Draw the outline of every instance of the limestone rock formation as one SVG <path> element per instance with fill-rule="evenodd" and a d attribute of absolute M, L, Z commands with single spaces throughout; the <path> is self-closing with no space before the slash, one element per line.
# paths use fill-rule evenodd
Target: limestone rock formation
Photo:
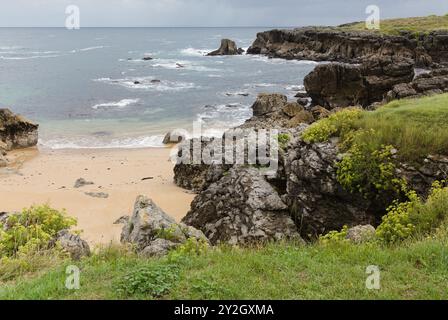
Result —
<path fill-rule="evenodd" d="M 248 54 L 262 54 L 278 58 L 321 61 L 335 61 L 351 63 L 361 63 L 374 57 L 396 57 L 413 59 L 418 67 L 427 67 L 435 63 L 440 64 L 448 64 L 448 31 L 444 30 L 430 32 L 426 34 L 419 34 L 404 32 L 398 36 L 391 36 L 367 32 L 346 32 L 336 28 L 327 27 L 327 28 L 306 27 L 292 30 L 274 30 L 258 33 L 255 41 L 248 50 Z"/>
<path fill-rule="evenodd" d="M 247 244 L 257 242 L 285 239 L 300 239 L 294 220 L 290 218 L 287 205 L 281 199 L 279 195 L 257 168 L 242 166 L 234 166 L 217 182 L 211 185 L 197 196 L 191 206 L 191 210 L 182 221 L 187 224 L 203 231 L 212 244 L 224 243 L 233 244 Z"/>
<path fill-rule="evenodd" d="M 150 199 L 144 196 L 139 196 L 136 200 L 133 213 L 129 220 L 122 229 L 121 240 L 122 243 L 131 243 L 135 245 L 138 251 L 145 255 L 161 255 L 165 254 L 171 249 L 183 243 L 190 238 L 194 238 L 200 241 L 208 242 L 207 238 L 199 231 L 183 224 L 179 224 L 162 210 Z"/>
<path fill-rule="evenodd" d="M 87 242 L 79 237 L 79 236 L 71 233 L 67 230 L 63 230 L 58 232 L 55 238 L 50 242 L 50 248 L 54 246 L 56 242 L 59 243 L 64 250 L 69 253 L 72 259 L 77 260 L 85 256 L 90 256 L 90 248 Z"/>
<path fill-rule="evenodd" d="M 8 109 L 0 109 L 0 142 L 2 142 L 3 148 L 7 151 L 14 149 L 22 148 L 31 147 L 36 145 L 38 141 L 38 124 L 33 123 L 21 116 L 13 113 Z"/>
<path fill-rule="evenodd" d="M 379 59 L 372 59 L 365 62 L 361 65 L 354 65 L 339 63 L 335 63 L 318 65 L 312 72 L 305 77 L 304 82 L 306 90 L 311 97 L 315 105 L 320 105 L 328 109 L 358 105 L 367 106 L 371 104 L 382 100 L 387 92 L 392 89 L 394 85 L 412 81 L 414 76 L 413 61 L 409 60 L 384 57 Z"/>
<path fill-rule="evenodd" d="M 242 49 L 237 47 L 236 43 L 234 41 L 227 39 L 222 39 L 221 41 L 221 45 L 219 49 L 214 51 L 207 54 L 209 56 L 230 55 L 240 55 L 245 51 Z"/>
<path fill-rule="evenodd" d="M 401 83 L 396 85 L 388 92 L 386 97 L 386 101 L 389 101 L 397 99 L 417 97 L 425 95 L 443 93 L 448 91 L 448 68 L 443 68 L 434 70 L 428 73 L 424 73 L 417 76 L 412 82 L 408 83 Z"/>

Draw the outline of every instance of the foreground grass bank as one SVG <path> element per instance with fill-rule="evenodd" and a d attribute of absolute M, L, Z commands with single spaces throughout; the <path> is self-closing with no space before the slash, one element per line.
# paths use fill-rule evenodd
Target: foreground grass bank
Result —
<path fill-rule="evenodd" d="M 345 243 L 329 245 L 318 245 L 272 244 L 264 247 L 243 249 L 222 247 L 209 250 L 201 255 L 182 255 L 175 258 L 144 259 L 117 247 L 102 250 L 98 253 L 79 262 L 62 261 L 58 265 L 2 283 L 0 291 L 0 299 L 448 299 L 448 250 L 446 237 L 404 243 L 399 246 L 386 247 L 376 244 L 354 245 Z M 65 289 L 66 267 L 75 263 L 81 270 L 81 285 L 79 290 Z M 368 290 L 365 284 L 367 277 L 366 268 L 371 265 L 378 266 L 381 271 L 381 290 Z"/>

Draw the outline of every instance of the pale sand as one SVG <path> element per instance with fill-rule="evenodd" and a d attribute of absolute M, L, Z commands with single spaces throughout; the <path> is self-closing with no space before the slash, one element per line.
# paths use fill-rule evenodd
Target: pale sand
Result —
<path fill-rule="evenodd" d="M 177 187 L 173 182 L 173 165 L 169 159 L 170 148 L 153 149 L 61 150 L 56 151 L 32 149 L 12 152 L 7 156 L 14 161 L 14 165 L 0 170 L 0 211 L 18 211 L 31 205 L 47 203 L 57 209 L 66 209 L 68 214 L 78 219 L 78 229 L 83 230 L 82 237 L 92 244 L 105 244 L 119 241 L 122 225 L 112 224 L 120 217 L 131 214 L 136 197 L 141 194 L 150 197 L 167 213 L 179 221 L 188 211 L 194 195 Z M 74 189 L 75 182 L 79 177 L 95 183 L 78 189 Z M 85 192 L 103 192 L 110 195 L 107 199 L 96 198 L 86 195 Z M 142 178 L 153 177 L 153 179 L 142 181 Z"/>

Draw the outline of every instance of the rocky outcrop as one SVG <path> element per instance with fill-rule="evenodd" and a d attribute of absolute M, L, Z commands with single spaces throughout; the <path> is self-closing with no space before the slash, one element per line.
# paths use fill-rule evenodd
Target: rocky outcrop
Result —
<path fill-rule="evenodd" d="M 305 77 L 304 82 L 305 88 L 312 99 L 314 104 L 330 109 L 357 105 L 368 106 L 375 102 L 382 101 L 386 93 L 398 84 L 412 81 L 414 74 L 413 61 L 405 59 L 399 59 L 387 57 L 369 60 L 360 65 L 355 65 L 339 63 L 335 63 L 318 65 L 312 72 Z"/>
<path fill-rule="evenodd" d="M 238 128 L 245 129 L 249 128 L 260 129 L 272 129 L 293 128 L 302 123 L 309 123 L 314 122 L 314 118 L 311 112 L 310 112 L 304 108 L 306 107 L 296 102 L 288 102 L 287 96 L 280 94 L 270 94 L 264 93 L 259 94 L 255 102 L 252 106 L 253 112 L 253 116 Z"/>
<path fill-rule="evenodd" d="M 13 113 L 7 109 L 0 109 L 0 140 L 7 151 L 13 149 L 30 147 L 36 145 L 38 141 L 38 124 L 33 123 L 21 116 Z"/>
<path fill-rule="evenodd" d="M 396 85 L 388 92 L 386 97 L 386 101 L 390 101 L 398 99 L 407 98 L 412 98 L 419 97 L 424 95 L 437 94 L 441 93 L 448 92 L 448 68 L 444 68 L 440 69 L 434 70 L 428 73 L 424 73 L 417 76 L 412 82 L 406 83 L 401 83 Z"/>
<path fill-rule="evenodd" d="M 435 31 L 425 34 L 415 34 L 404 32 L 399 36 L 390 36 L 367 32 L 344 32 L 337 28 L 329 28 L 308 27 L 291 30 L 273 30 L 259 33 L 256 40 L 248 50 L 248 54 L 263 54 L 272 57 L 291 59 L 321 61 L 334 61 L 352 63 L 360 63 L 373 57 L 392 57 L 409 58 L 415 61 L 417 66 L 426 67 L 435 63 L 440 64 L 448 64 L 448 31 Z"/>
<path fill-rule="evenodd" d="M 184 224 L 179 224 L 162 210 L 150 199 L 144 196 L 139 196 L 136 200 L 133 213 L 129 220 L 122 229 L 121 240 L 122 243 L 130 243 L 136 246 L 137 250 L 144 255 L 152 256 L 155 255 L 159 256 L 166 254 L 170 250 L 177 247 L 191 238 L 201 241 L 208 242 L 207 238 L 199 231 L 191 227 Z"/>
<path fill-rule="evenodd" d="M 56 236 L 50 243 L 50 247 L 54 247 L 58 243 L 64 251 L 70 254 L 71 258 L 75 260 L 79 260 L 83 257 L 90 255 L 90 248 L 87 242 L 79 237 L 79 236 L 71 233 L 67 230 L 63 230 L 58 232 Z"/>
<path fill-rule="evenodd" d="M 300 239 L 294 221 L 290 218 L 287 205 L 281 199 L 279 195 L 275 190 L 265 179 L 258 169 L 245 166 L 234 166 L 217 182 L 211 185 L 197 196 L 191 206 L 191 210 L 182 221 L 187 224 L 202 230 L 212 244 L 224 243 L 233 244 L 243 244 L 284 239 Z"/>
<path fill-rule="evenodd" d="M 245 52 L 244 51 L 243 49 L 237 47 L 236 43 L 234 41 L 227 39 L 222 39 L 220 48 L 214 51 L 207 54 L 209 56 L 231 55 L 240 55 Z"/>
<path fill-rule="evenodd" d="M 174 168 L 174 181 L 176 185 L 185 189 L 198 192 L 203 190 L 209 186 L 210 184 L 219 180 L 223 174 L 231 166 L 218 164 L 212 166 L 208 163 L 204 163 L 204 159 L 202 156 L 202 152 L 209 145 L 214 143 L 214 139 L 205 138 L 203 141 L 202 137 L 187 140 L 181 143 L 179 146 L 177 162 Z M 198 159 L 194 158 L 196 153 Z"/>

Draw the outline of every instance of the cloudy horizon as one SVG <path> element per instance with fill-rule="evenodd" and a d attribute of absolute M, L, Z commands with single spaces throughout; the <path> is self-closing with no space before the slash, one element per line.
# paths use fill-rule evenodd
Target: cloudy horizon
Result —
<path fill-rule="evenodd" d="M 443 3 L 439 0 L 397 0 L 393 2 L 382 0 L 333 0 L 180 0 L 15 0 L 14 2 L 2 0 L 0 15 L 0 27 L 63 27 L 66 19 L 65 8 L 69 5 L 76 5 L 80 8 L 81 16 L 81 27 L 225 27 L 278 26 L 331 25 L 364 20 L 366 16 L 365 9 L 368 5 L 377 5 L 381 10 L 381 19 L 398 17 L 419 16 L 434 14 L 440 15 L 448 13 L 448 0 Z"/>

